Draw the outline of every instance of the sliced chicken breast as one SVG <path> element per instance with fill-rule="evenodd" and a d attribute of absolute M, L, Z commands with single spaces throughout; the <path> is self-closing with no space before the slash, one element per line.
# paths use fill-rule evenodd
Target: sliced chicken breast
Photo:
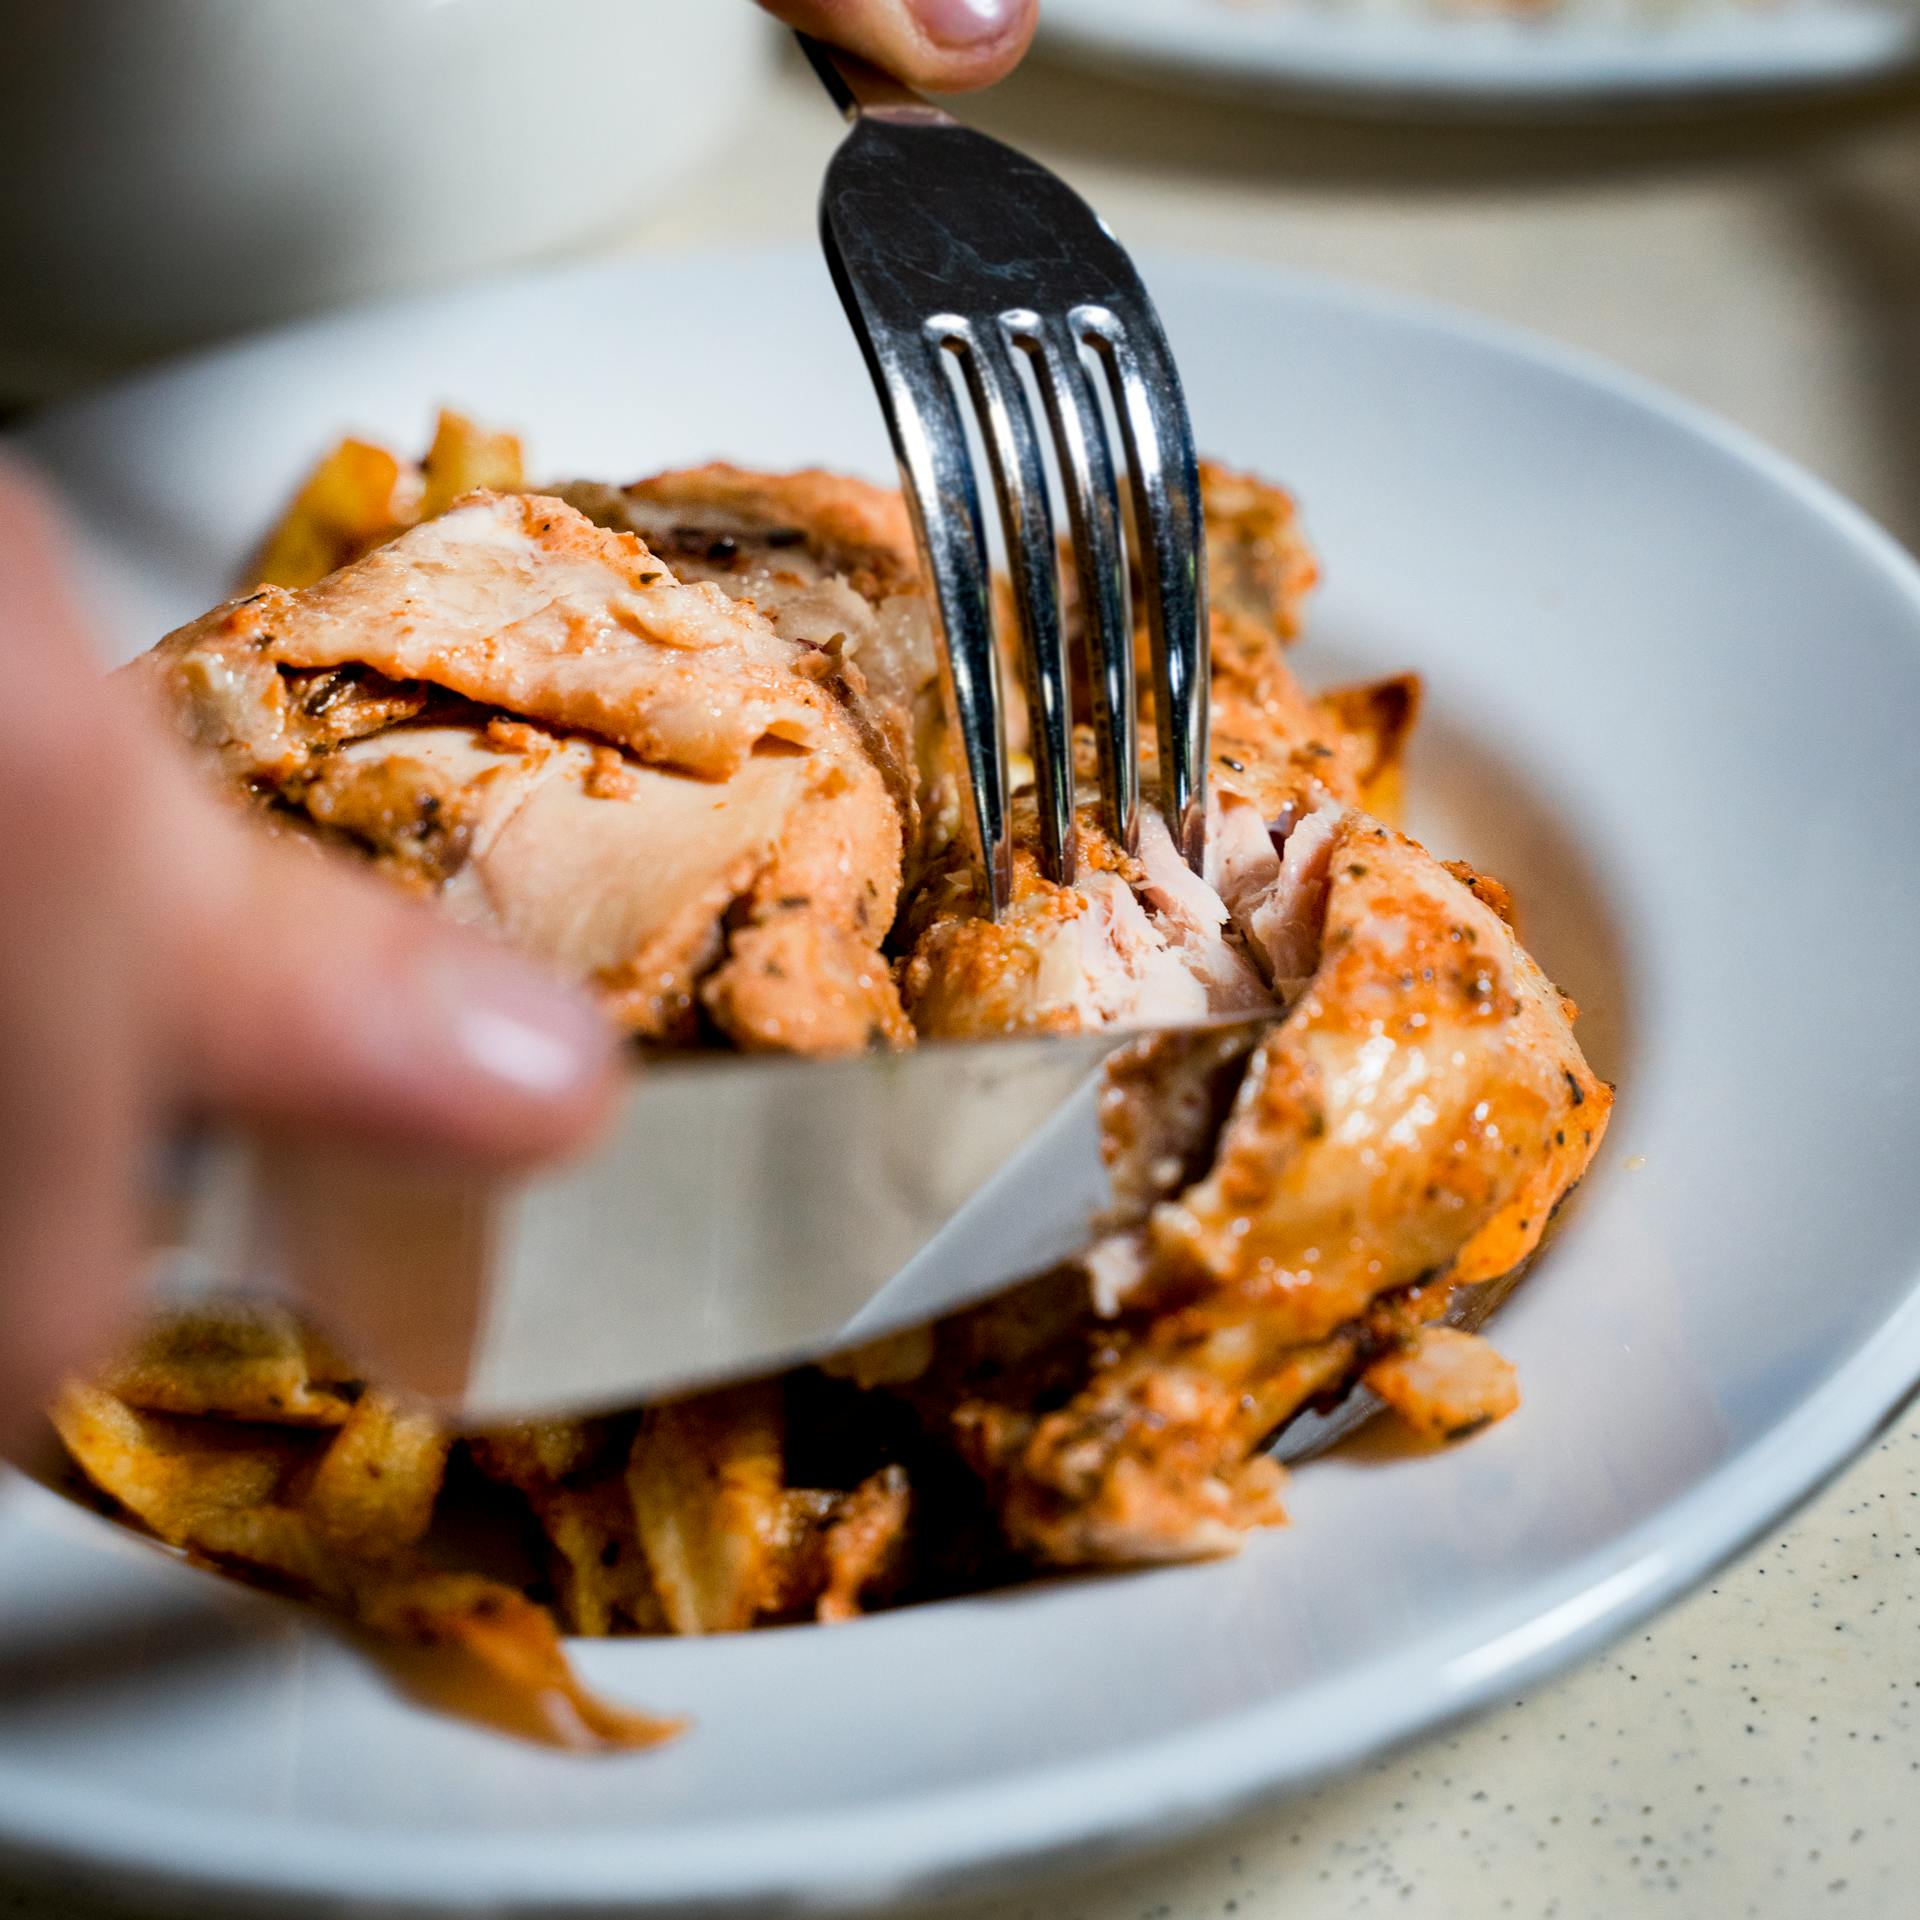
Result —
<path fill-rule="evenodd" d="M 880 948 L 893 919 L 901 878 L 901 812 L 854 719 L 834 696 L 830 656 L 705 583 L 683 584 L 634 534 L 604 531 L 555 498 L 478 494 L 306 590 L 265 590 L 180 629 L 130 670 L 156 686 L 189 737 L 242 785 L 377 857 L 385 867 L 595 989 L 608 1011 L 639 1036 L 691 1038 L 701 1006 L 738 1045 L 824 1050 L 911 1038 Z M 779 1004 L 761 986 L 774 968 L 782 983 Z"/>

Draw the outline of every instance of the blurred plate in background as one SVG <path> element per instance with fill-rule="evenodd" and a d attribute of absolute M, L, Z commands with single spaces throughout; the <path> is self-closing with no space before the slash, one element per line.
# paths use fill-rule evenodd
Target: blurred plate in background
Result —
<path fill-rule="evenodd" d="M 1920 64 L 1920 8 L 1910 0 L 1045 0 L 1041 43 L 1052 50 L 1217 90 L 1262 91 L 1387 112 L 1527 114 L 1583 107 L 1595 110 L 1695 107 L 1838 91 L 1888 80 Z"/>

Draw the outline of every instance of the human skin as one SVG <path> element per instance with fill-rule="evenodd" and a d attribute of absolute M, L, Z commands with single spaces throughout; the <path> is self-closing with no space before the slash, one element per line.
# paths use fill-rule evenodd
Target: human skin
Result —
<path fill-rule="evenodd" d="M 1039 0 L 761 0 L 767 10 L 790 25 L 854 51 L 918 87 L 951 93 L 976 89 L 1001 78 L 1019 61 L 1033 35 Z"/>

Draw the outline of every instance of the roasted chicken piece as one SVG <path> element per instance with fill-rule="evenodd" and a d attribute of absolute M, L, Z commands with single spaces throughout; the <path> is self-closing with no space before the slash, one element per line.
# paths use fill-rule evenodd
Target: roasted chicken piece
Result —
<path fill-rule="evenodd" d="M 1279 1478 L 1259 1446 L 1284 1419 L 1391 1349 L 1404 1357 L 1381 1377 L 1438 1430 L 1506 1412 L 1498 1385 L 1408 1337 L 1445 1307 L 1451 1289 L 1508 1273 L 1534 1249 L 1550 1215 L 1593 1158 L 1611 1102 L 1571 1035 L 1572 1008 L 1545 979 L 1492 906 L 1415 844 L 1352 808 L 1326 808 L 1293 830 L 1281 871 L 1248 918 L 1303 975 L 1286 1014 L 1251 1053 L 1225 1123 L 1213 1132 L 1204 1099 L 1186 1103 L 1191 1140 L 1158 1143 L 1181 1186 L 1163 1197 L 1141 1192 L 1138 1221 L 1097 1248 L 1084 1270 L 1044 1281 L 1056 1302 L 1037 1339 L 1033 1298 L 987 1305 L 943 1328 L 929 1370 L 907 1390 L 973 1459 L 1012 1542 L 1047 1563 L 1079 1564 L 1180 1558 L 1231 1550 L 1245 1526 L 1273 1517 Z M 1148 1072 L 1133 1093 L 1151 1105 L 1170 1083 Z M 1177 1062 L 1195 1040 L 1157 1044 Z M 1062 1293 L 1083 1303 L 1061 1323 Z M 1199 1141 L 1205 1170 L 1190 1176 Z"/>
<path fill-rule="evenodd" d="M 1015 874 L 1012 907 L 997 923 L 982 916 L 964 845 L 948 842 L 908 901 L 901 992 L 920 1032 L 949 1037 L 1172 1023 L 1284 1003 L 1288 986 L 1249 917 L 1280 873 L 1279 842 L 1295 822 L 1330 802 L 1396 811 L 1401 756 L 1418 707 L 1418 684 L 1409 675 L 1312 699 L 1299 687 L 1285 659 L 1316 571 L 1289 494 L 1208 462 L 1202 469 L 1211 583 L 1212 753 L 1206 872 L 1188 871 L 1152 798 L 1143 805 L 1138 855 L 1130 858 L 1104 834 L 1092 796 L 1093 750 L 1085 729 L 1075 737 L 1083 801 L 1078 811 L 1078 873 L 1073 886 L 1054 885 L 1039 870 L 1037 814 L 1028 794 L 1015 798 Z M 1144 742 L 1153 739 L 1145 631 L 1136 637 Z M 1144 771 L 1150 796 L 1154 770 L 1149 746 Z"/>
<path fill-rule="evenodd" d="M 705 584 L 683 584 L 634 534 L 607 532 L 551 496 L 476 494 L 313 586 L 296 592 L 267 588 L 180 629 L 130 670 L 154 685 L 193 744 L 237 785 L 308 828 L 360 848 L 470 922 L 487 927 L 592 987 L 613 1017 L 641 1037 L 689 1039 L 700 1008 L 736 1045 L 821 1052 L 910 1039 L 881 945 L 893 920 L 901 876 L 902 812 L 862 727 L 834 691 L 834 657 Z"/>
<path fill-rule="evenodd" d="M 1430 1325 L 1420 1327 L 1367 1367 L 1362 1380 L 1420 1437 L 1436 1444 L 1462 1439 L 1513 1412 L 1520 1402 L 1514 1366 L 1478 1335 L 1448 1326 Z"/>

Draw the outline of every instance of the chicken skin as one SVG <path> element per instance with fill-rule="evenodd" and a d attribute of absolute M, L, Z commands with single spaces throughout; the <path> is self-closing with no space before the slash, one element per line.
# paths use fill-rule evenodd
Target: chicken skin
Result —
<path fill-rule="evenodd" d="M 1039 1284 L 1054 1295 L 1053 1324 L 1027 1299 L 991 1303 L 942 1327 L 927 1375 L 908 1391 L 975 1463 L 1012 1542 L 1052 1565 L 1188 1558 L 1233 1550 L 1245 1528 L 1276 1516 L 1279 1470 L 1259 1451 L 1267 1436 L 1310 1399 L 1333 1390 L 1445 1309 L 1451 1290 L 1508 1272 L 1534 1250 L 1551 1213 L 1593 1158 L 1612 1102 L 1572 1039 L 1571 1012 L 1493 909 L 1415 843 L 1350 808 L 1295 829 L 1309 844 L 1272 903 L 1276 930 L 1308 970 L 1287 1014 L 1251 1050 L 1223 1123 L 1201 1115 L 1188 1142 L 1156 1142 L 1172 1190 L 1135 1190 L 1136 1218 L 1073 1271 Z M 1160 1109 L 1201 1042 L 1172 1040 L 1140 1075 L 1139 1096 Z M 1510 1374 L 1490 1374 L 1494 1417 L 1512 1407 Z"/>

